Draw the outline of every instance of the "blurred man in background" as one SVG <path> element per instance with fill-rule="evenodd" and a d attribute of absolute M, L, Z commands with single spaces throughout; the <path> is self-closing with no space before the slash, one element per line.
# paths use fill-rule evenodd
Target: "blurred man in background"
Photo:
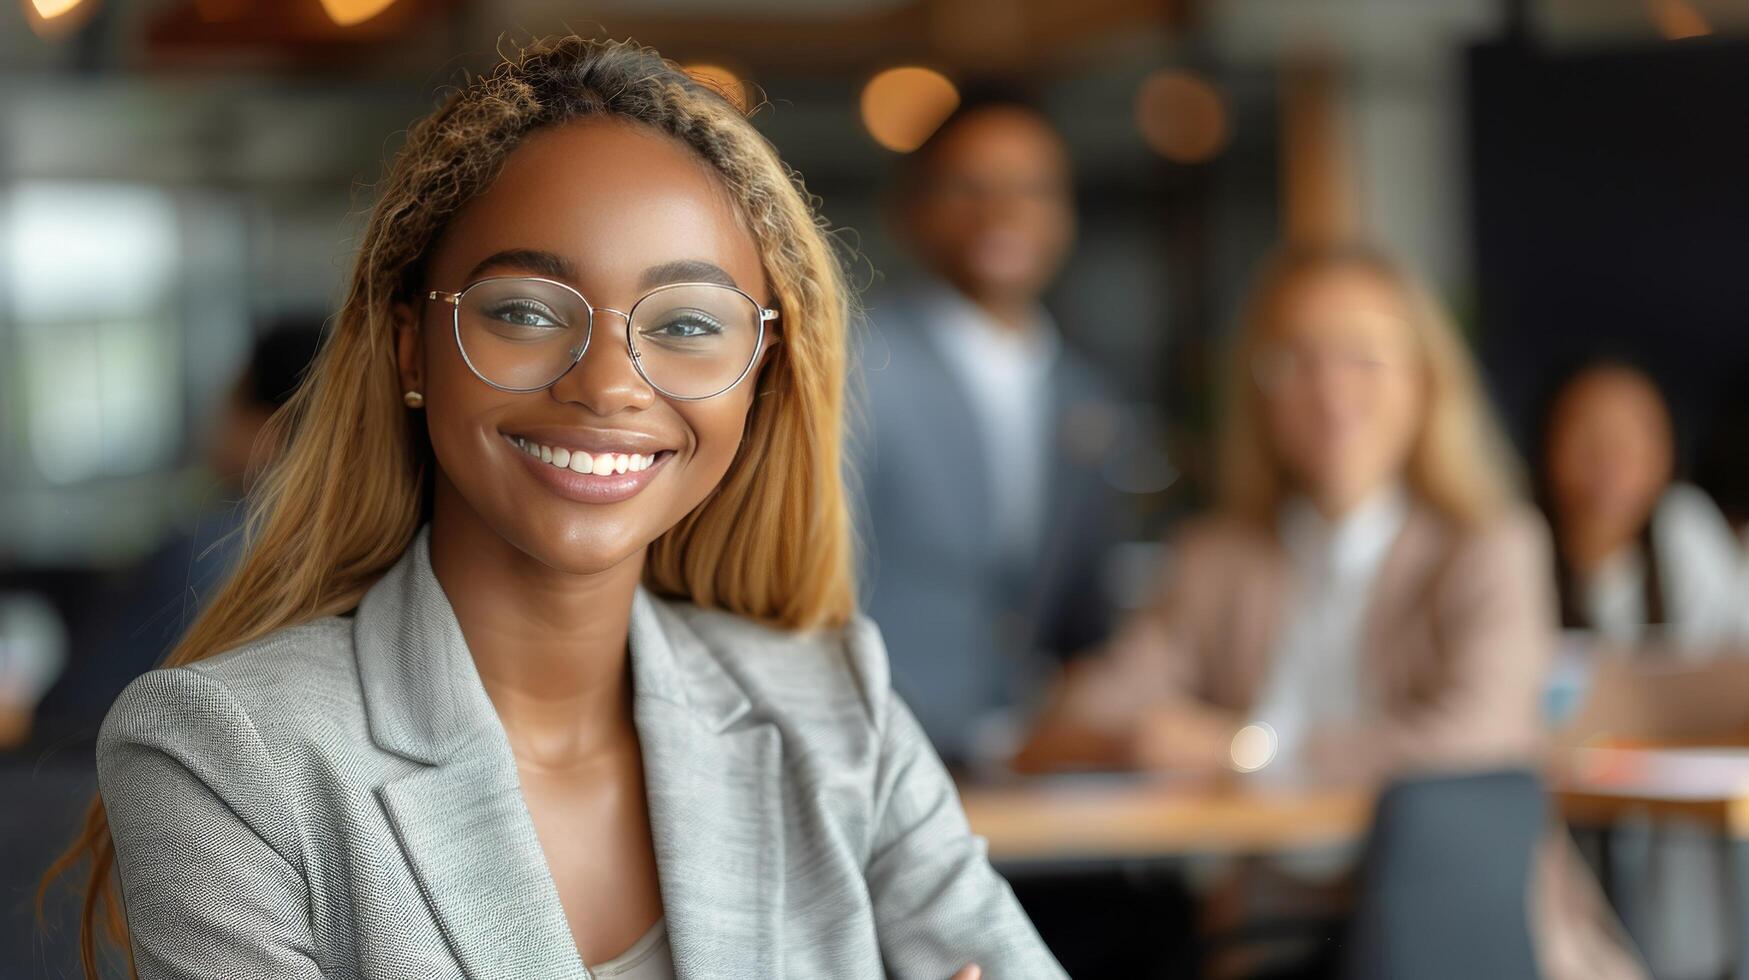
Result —
<path fill-rule="evenodd" d="M 1098 642 L 1107 624 L 1098 569 L 1112 539 L 1118 501 L 1101 476 L 1101 466 L 1117 440 L 1121 417 L 1094 371 L 1066 346 L 1040 299 L 1066 259 L 1076 228 L 1068 157 L 1061 139 L 1038 112 L 1016 101 L 989 99 L 964 103 L 905 163 L 894 215 L 900 237 L 918 258 L 928 279 L 906 294 L 875 299 L 859 355 L 862 431 L 853 439 L 864 558 L 865 607 L 885 632 L 896 684 L 949 764 L 1003 755 L 1005 711 L 1027 699 L 1050 664 L 1049 654 L 1067 655 Z"/>

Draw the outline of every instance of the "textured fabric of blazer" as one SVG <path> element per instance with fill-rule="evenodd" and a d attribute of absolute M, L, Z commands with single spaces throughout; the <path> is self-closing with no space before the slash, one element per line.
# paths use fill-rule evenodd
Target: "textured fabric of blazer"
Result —
<path fill-rule="evenodd" d="M 306 980 L 313 978 L 528 980 L 586 977 L 522 794 L 512 752 L 429 560 L 428 528 L 422 528 L 398 563 L 370 589 L 353 615 L 320 618 L 191 665 L 153 670 L 131 683 L 106 716 L 97 745 L 99 782 L 114 836 L 125 910 L 141 977 Z M 947 977 L 968 961 L 999 979 L 1063 975 L 968 827 L 954 788 L 905 705 L 891 693 L 882 640 L 866 618 L 834 631 L 786 632 L 638 590 L 630 625 L 635 721 L 644 756 L 649 811 L 669 938 L 679 978 Z"/>

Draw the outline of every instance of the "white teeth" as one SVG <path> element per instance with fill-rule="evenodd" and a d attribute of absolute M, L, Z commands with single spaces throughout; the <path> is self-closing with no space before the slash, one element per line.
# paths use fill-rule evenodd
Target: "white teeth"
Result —
<path fill-rule="evenodd" d="M 639 472 L 651 467 L 655 461 L 655 455 L 614 453 L 591 454 L 562 447 L 555 447 L 537 443 L 524 437 L 514 437 L 513 442 L 518 448 L 532 456 L 556 467 L 569 469 L 580 474 L 623 474 L 629 472 Z"/>

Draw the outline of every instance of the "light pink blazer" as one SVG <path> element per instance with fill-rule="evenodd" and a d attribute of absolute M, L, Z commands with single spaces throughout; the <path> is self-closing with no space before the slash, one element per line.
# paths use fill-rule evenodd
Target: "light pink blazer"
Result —
<path fill-rule="evenodd" d="M 1547 527 L 1532 511 L 1519 509 L 1480 529 L 1459 527 L 1425 504 L 1416 504 L 1384 559 L 1365 618 L 1360 682 L 1379 719 L 1314 737 L 1314 760 L 1327 775 L 1374 781 L 1399 773 L 1535 763 L 1544 740 L 1539 701 L 1558 630 Z M 1102 654 L 1071 678 L 1058 709 L 1069 721 L 1114 733 L 1137 723 L 1145 713 L 1179 706 L 1237 728 L 1260 696 L 1293 583 L 1287 554 L 1272 528 L 1235 518 L 1215 517 L 1194 522 L 1177 536 L 1168 569 L 1151 604 L 1129 617 Z M 1622 980 L 1646 974 L 1562 828 L 1555 829 L 1540 852 L 1532 886 L 1532 925 L 1545 975 L 1561 980 Z"/>
<path fill-rule="evenodd" d="M 1360 675 L 1362 702 L 1378 706 L 1381 718 L 1372 725 L 1321 734 L 1322 753 L 1352 777 L 1378 778 L 1400 769 L 1471 767 L 1528 759 L 1542 738 L 1539 707 L 1543 678 L 1552 658 L 1557 622 L 1546 532 L 1538 518 L 1519 510 L 1482 529 L 1459 528 L 1425 505 L 1414 505 L 1384 560 L 1366 613 Z M 1268 676 L 1284 610 L 1294 588 L 1288 557 L 1272 529 L 1232 517 L 1197 521 L 1180 535 L 1154 601 L 1124 622 L 1102 658 L 1072 687 L 1069 713 L 1105 728 L 1131 724 L 1144 712 L 1186 702 L 1231 713 L 1236 724 L 1253 707 Z"/>

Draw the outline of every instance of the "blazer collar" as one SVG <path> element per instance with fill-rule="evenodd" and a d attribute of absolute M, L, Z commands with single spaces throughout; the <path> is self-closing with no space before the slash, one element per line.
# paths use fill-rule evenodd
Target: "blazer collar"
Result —
<path fill-rule="evenodd" d="M 378 746 L 417 761 L 435 765 L 503 731 L 483 686 L 452 608 L 431 566 L 428 524 L 422 525 L 396 564 L 362 598 L 354 622 L 355 645 L 370 731 Z M 629 636 L 635 692 L 694 711 L 712 731 L 721 731 L 745 714 L 750 705 L 744 689 L 693 631 L 681 613 L 640 585 L 634 597 Z"/>
<path fill-rule="evenodd" d="M 425 764 L 376 788 L 377 795 L 416 880 L 458 962 L 470 978 L 533 976 L 586 980 L 585 972 L 521 790 L 515 759 L 429 560 L 429 527 L 422 527 L 400 560 L 367 592 L 354 619 L 355 645 L 372 739 L 391 752 Z M 634 599 L 629 638 L 634 688 L 634 717 L 644 758 L 646 794 L 670 944 L 679 978 L 757 978 L 782 974 L 782 751 L 777 727 L 750 713 L 750 699 L 677 603 L 670 604 L 640 588 Z"/>

